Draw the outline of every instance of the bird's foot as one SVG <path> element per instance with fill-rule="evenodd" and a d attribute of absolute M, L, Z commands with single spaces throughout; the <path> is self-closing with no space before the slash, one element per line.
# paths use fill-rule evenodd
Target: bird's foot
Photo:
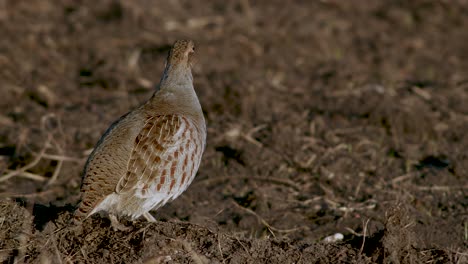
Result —
<path fill-rule="evenodd" d="M 143 215 L 145 219 L 149 222 L 156 222 L 156 219 L 150 214 L 152 213 L 147 212 L 146 211 Z"/>
<path fill-rule="evenodd" d="M 131 231 L 133 228 L 125 225 L 119 222 L 119 221 L 115 215 L 109 214 L 109 218 L 111 222 L 111 225 L 114 231 Z"/>

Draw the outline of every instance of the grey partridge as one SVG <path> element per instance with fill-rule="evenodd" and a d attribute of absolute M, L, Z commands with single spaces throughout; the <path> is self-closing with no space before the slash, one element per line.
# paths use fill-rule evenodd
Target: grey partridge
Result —
<path fill-rule="evenodd" d="M 201 106 L 194 89 L 191 68 L 194 51 L 194 42 L 185 40 L 180 40 L 175 42 L 169 53 L 163 75 L 154 95 L 139 107 L 123 116 L 109 127 L 97 144 L 94 150 L 90 155 L 85 166 L 81 190 L 81 200 L 75 212 L 73 220 L 77 223 L 98 212 L 106 212 L 113 224 L 118 224 L 118 218 L 127 217 L 133 220 L 143 216 L 149 221 L 156 221 L 149 211 L 158 208 L 177 197 L 186 190 L 194 178 L 199 167 L 206 140 L 206 125 Z"/>

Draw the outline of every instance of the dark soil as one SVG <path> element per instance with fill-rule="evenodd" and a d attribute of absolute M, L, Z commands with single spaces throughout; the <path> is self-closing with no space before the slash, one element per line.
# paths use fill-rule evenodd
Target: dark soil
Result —
<path fill-rule="evenodd" d="M 93 1 L 89 0 L 23 1 L 0 1 L 0 262 L 11 263 L 399 263 L 468 263 L 468 2 L 463 0 L 443 1 L 247 1 Z M 179 38 L 195 39 L 197 61 L 193 71 L 196 89 L 205 112 L 208 126 L 208 142 L 200 170 L 194 182 L 181 197 L 156 212 L 157 223 L 127 222 L 133 229 L 127 232 L 113 231 L 108 220 L 98 216 L 88 219 L 80 230 L 67 225 L 78 197 L 82 169 L 88 154 L 107 127 L 120 116 L 150 97 L 159 80 L 170 45 Z M 323 239 L 338 233 L 345 235 L 342 241 L 327 242 Z"/>

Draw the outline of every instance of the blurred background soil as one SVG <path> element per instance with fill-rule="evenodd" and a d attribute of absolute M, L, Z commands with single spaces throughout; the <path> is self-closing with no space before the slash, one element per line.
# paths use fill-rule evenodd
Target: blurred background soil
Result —
<path fill-rule="evenodd" d="M 93 1 L 89 0 L 25 1 L 1 0 L 0 9 L 0 262 L 11 263 L 420 263 L 468 263 L 468 257 L 468 17 L 468 1 L 337 1 L 181 1 Z M 115 120 L 150 97 L 161 75 L 168 50 L 175 39 L 193 39 L 197 44 L 194 82 L 208 123 L 208 143 L 199 172 L 193 183 L 180 198 L 153 213 L 159 221 L 153 225 L 142 221 L 126 224 L 134 228 L 127 232 L 113 232 L 108 220 L 96 216 L 87 220 L 80 232 L 66 225 L 78 199 L 82 168 L 91 149 L 108 126 Z M 327 243 L 325 238 L 338 233 L 345 235 L 341 241 Z"/>

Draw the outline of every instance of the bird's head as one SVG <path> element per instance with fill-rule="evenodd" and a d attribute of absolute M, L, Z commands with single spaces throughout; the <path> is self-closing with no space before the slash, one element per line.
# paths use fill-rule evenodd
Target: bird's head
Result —
<path fill-rule="evenodd" d="M 195 49 L 194 42 L 190 40 L 177 40 L 174 44 L 170 51 L 168 56 L 167 63 L 171 66 L 180 66 L 191 67 L 192 62 Z"/>

